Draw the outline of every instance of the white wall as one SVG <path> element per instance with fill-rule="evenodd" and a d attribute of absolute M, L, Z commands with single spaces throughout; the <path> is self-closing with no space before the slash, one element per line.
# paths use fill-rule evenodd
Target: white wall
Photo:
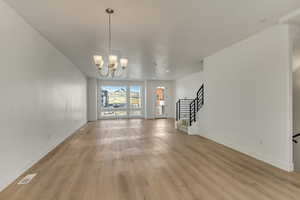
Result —
<path fill-rule="evenodd" d="M 196 94 L 199 89 L 203 83 L 203 74 L 202 72 L 198 72 L 188 76 L 183 77 L 179 79 L 175 80 L 175 89 L 176 87 L 175 94 L 175 101 L 177 101 L 179 99 L 188 98 L 192 99 L 196 98 Z"/>
<path fill-rule="evenodd" d="M 295 134 L 300 133 L 300 67 L 298 68 L 296 68 L 293 72 L 293 133 Z M 300 171 L 300 143 L 298 143 L 293 145 L 294 156 L 294 166 L 296 171 Z M 299 138 L 295 139 L 299 142 L 300 142 Z"/>
<path fill-rule="evenodd" d="M 87 108 L 88 114 L 88 121 L 95 121 L 98 119 L 98 115 L 97 111 L 98 107 L 97 101 L 98 89 L 97 81 L 99 81 L 95 78 L 88 78 L 87 84 L 88 90 L 87 98 L 88 100 L 88 105 L 87 103 L 88 109 Z"/>
<path fill-rule="evenodd" d="M 291 28 L 291 33 L 290 31 L 293 53 L 293 133 L 295 134 L 300 133 L 300 28 L 296 26 L 290 26 Z M 293 151 L 294 167 L 296 171 L 300 171 L 300 143 L 296 144 L 293 144 Z M 299 138 L 296 139 L 300 142 Z"/>
<path fill-rule="evenodd" d="M 291 67 L 291 60 L 289 38 L 289 28 L 285 25 L 279 25 L 268 29 L 204 59 L 204 70 L 199 77 L 199 83 L 205 83 L 205 104 L 203 108 L 200 112 L 198 121 L 191 131 L 194 134 L 198 134 L 252 156 L 286 170 L 293 170 L 291 136 L 292 132 Z M 185 77 L 186 81 L 180 80 L 175 81 L 178 83 L 187 84 L 179 88 L 189 88 L 191 83 L 188 80 L 193 77 Z M 181 93 L 177 88 L 177 93 Z"/>
<path fill-rule="evenodd" d="M 295 26 L 291 26 L 291 31 L 290 33 L 292 42 L 293 50 L 293 112 L 293 123 L 294 133 L 300 133 L 300 28 Z"/>
<path fill-rule="evenodd" d="M 0 191 L 23 172 L 77 129 L 86 123 L 86 79 L 76 67 L 37 32 L 31 27 L 9 7 L 1 0 L 0 1 L 0 88 L 1 93 L 0 104 L 1 115 L 0 116 L 0 164 Z"/>

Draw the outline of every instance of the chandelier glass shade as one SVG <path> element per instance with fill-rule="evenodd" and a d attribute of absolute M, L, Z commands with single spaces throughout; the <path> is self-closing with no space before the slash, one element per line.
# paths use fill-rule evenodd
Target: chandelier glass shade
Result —
<path fill-rule="evenodd" d="M 113 77 L 122 76 L 125 70 L 128 66 L 128 59 L 126 58 L 122 58 L 119 60 L 117 55 L 112 54 L 111 45 L 111 16 L 114 12 L 114 10 L 110 8 L 106 9 L 106 11 L 108 15 L 109 23 L 108 22 L 109 28 L 109 47 L 108 51 L 109 53 L 107 56 L 107 61 L 106 63 L 101 55 L 94 55 L 93 59 L 96 66 L 101 77 Z"/>

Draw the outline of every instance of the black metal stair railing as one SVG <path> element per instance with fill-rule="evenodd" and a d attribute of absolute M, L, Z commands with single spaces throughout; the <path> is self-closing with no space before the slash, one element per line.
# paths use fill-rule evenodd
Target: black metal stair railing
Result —
<path fill-rule="evenodd" d="M 182 119 L 186 119 L 189 118 L 190 108 L 190 103 L 194 100 L 192 99 L 179 99 L 176 103 L 176 121 L 178 121 Z"/>
<path fill-rule="evenodd" d="M 194 121 L 195 123 L 196 121 L 196 113 L 198 108 L 197 103 L 198 102 L 194 99 L 190 104 L 190 122 L 189 120 L 190 127 Z"/>
<path fill-rule="evenodd" d="M 199 111 L 204 104 L 204 86 L 203 84 L 197 92 L 197 96 L 196 98 L 197 104 L 197 112 Z"/>
<path fill-rule="evenodd" d="M 299 137 L 300 135 L 300 133 L 293 135 L 293 141 L 294 143 L 298 143 L 298 142 L 295 138 Z"/>
<path fill-rule="evenodd" d="M 194 122 L 196 122 L 197 114 L 197 112 L 201 109 L 204 104 L 204 84 L 202 84 L 202 85 L 196 94 L 196 98 L 194 99 L 179 99 L 176 103 L 176 121 L 178 121 L 182 119 L 188 119 L 189 121 L 189 123 L 190 127 L 193 123 Z"/>

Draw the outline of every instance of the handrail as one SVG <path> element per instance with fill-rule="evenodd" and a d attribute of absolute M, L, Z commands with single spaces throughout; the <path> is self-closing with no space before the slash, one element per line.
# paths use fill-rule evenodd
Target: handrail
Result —
<path fill-rule="evenodd" d="M 190 113 L 190 126 L 193 124 L 191 123 L 196 121 L 196 108 L 197 110 L 196 105 L 196 100 L 194 99 L 190 104 L 190 109 L 189 107 Z"/>
<path fill-rule="evenodd" d="M 299 137 L 300 135 L 300 133 L 293 135 L 293 138 Z"/>
<path fill-rule="evenodd" d="M 294 139 L 295 138 L 300 136 L 300 133 L 293 135 L 293 140 L 294 143 L 298 143 L 298 141 Z"/>
<path fill-rule="evenodd" d="M 183 99 L 179 99 L 176 103 L 176 121 L 179 121 L 182 117 L 190 119 L 189 120 L 190 127 L 194 121 L 195 123 L 196 121 L 196 114 L 201 108 L 204 104 L 204 85 L 203 83 L 196 93 L 196 98 L 194 99 L 189 99 L 187 98 Z"/>
<path fill-rule="evenodd" d="M 176 121 L 177 121 L 186 116 L 190 117 L 189 116 L 189 106 L 191 101 L 193 101 L 193 99 L 190 99 L 186 98 L 184 99 L 179 99 L 176 103 Z"/>
<path fill-rule="evenodd" d="M 203 83 L 199 89 L 196 94 L 197 94 L 195 99 L 190 103 L 190 124 L 191 126 L 193 122 L 196 122 L 196 114 L 201 108 L 204 104 L 204 85 Z"/>

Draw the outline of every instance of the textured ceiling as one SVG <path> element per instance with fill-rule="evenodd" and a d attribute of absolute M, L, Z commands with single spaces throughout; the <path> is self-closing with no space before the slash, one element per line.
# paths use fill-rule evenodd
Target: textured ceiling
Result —
<path fill-rule="evenodd" d="M 112 23 L 113 39 L 112 47 L 118 54 L 129 58 L 129 70 L 126 79 L 172 79 L 200 70 L 201 62 L 203 58 L 277 22 L 279 18 L 300 6 L 300 0 L 253 0 L 249 1 L 233 0 L 221 1 L 217 0 L 96 0 L 4 0 L 10 5 L 34 27 L 39 31 L 56 47 L 84 72 L 87 76 L 97 77 L 97 72 L 92 60 L 93 54 L 107 54 L 107 17 L 104 11 L 108 6 L 116 10 Z"/>

